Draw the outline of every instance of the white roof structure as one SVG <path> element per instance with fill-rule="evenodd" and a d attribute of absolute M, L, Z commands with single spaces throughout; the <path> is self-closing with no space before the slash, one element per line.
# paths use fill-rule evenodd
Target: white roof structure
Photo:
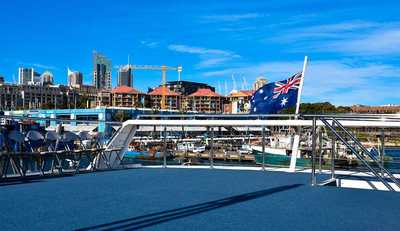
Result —
<path fill-rule="evenodd" d="M 257 127 L 268 126 L 312 126 L 312 120 L 297 120 L 299 119 L 291 120 L 261 120 L 255 119 L 257 120 L 129 120 L 123 123 L 123 126 L 129 125 L 148 126 L 189 126 L 211 126 L 215 127 L 224 126 L 253 126 Z M 338 120 L 342 125 L 346 127 L 387 127 L 400 128 L 400 122 L 396 121 L 375 120 L 371 121 L 361 120 Z M 325 126 L 322 122 L 318 120 L 317 122 L 317 126 Z"/>

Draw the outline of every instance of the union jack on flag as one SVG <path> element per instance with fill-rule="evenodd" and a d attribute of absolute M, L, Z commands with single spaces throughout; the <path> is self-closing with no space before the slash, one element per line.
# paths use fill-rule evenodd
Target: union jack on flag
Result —
<path fill-rule="evenodd" d="M 300 85 L 302 74 L 300 71 L 299 73 L 298 73 L 286 80 L 282 81 L 275 82 L 275 86 L 276 86 L 273 90 L 274 95 L 273 97 L 274 99 L 278 98 L 281 94 L 286 94 L 288 93 L 290 89 L 298 89 Z"/>
<path fill-rule="evenodd" d="M 265 85 L 256 91 L 251 98 L 250 102 L 251 106 L 250 112 L 253 114 L 273 114 L 277 113 L 283 109 L 292 107 L 296 105 L 300 86 L 302 78 L 302 72 L 299 72 L 289 78 L 285 80 L 270 83 Z"/>

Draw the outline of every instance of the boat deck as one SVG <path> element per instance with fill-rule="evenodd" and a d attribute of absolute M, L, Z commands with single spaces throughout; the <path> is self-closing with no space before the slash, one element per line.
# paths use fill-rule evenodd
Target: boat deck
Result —
<path fill-rule="evenodd" d="M 264 171 L 229 170 L 213 169 L 142 168 L 126 170 L 99 172 L 66 177 L 40 179 L 27 182 L 8 182 L 0 183 L 0 222 L 2 230 L 103 230 L 112 229 L 123 230 L 127 229 L 172 230 L 351 230 L 398 230 L 400 209 L 400 194 L 395 192 L 365 190 L 330 187 L 310 187 L 310 174 Z"/>

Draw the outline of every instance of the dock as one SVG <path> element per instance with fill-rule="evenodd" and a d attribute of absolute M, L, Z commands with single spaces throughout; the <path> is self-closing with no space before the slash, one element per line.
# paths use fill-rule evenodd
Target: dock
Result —
<path fill-rule="evenodd" d="M 241 154 L 237 152 L 216 152 L 212 155 L 214 160 L 233 161 L 255 161 L 255 159 L 254 155 L 248 154 Z M 189 158 L 210 159 L 210 152 L 197 153 L 191 152 L 186 153 L 184 152 L 176 152 L 175 151 L 174 156 L 180 158 L 184 157 L 185 158 Z"/>

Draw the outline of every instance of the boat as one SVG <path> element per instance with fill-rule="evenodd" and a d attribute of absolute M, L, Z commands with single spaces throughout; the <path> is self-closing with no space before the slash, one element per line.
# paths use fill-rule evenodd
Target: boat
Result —
<path fill-rule="evenodd" d="M 293 141 L 293 136 L 284 136 L 280 135 L 278 136 L 274 136 L 266 137 L 266 145 L 264 148 L 264 164 L 275 166 L 289 166 L 290 164 L 292 151 Z M 261 145 L 251 145 L 252 153 L 255 158 L 256 164 L 263 164 L 263 151 Z M 296 154 L 297 158 L 296 162 L 296 166 L 307 166 L 311 163 L 309 159 L 301 158 L 300 151 L 299 149 Z"/>
<path fill-rule="evenodd" d="M 205 152 L 205 148 L 206 149 L 204 145 L 198 145 L 200 146 L 195 146 L 192 152 L 195 153 L 201 153 Z"/>
<path fill-rule="evenodd" d="M 264 153 L 264 164 L 274 166 L 290 166 L 291 157 L 292 156 L 279 154 L 269 153 L 268 150 L 274 150 L 272 149 L 267 149 Z M 251 150 L 255 158 L 256 163 L 258 164 L 262 164 L 263 162 L 263 152 L 255 149 Z M 305 167 L 305 166 L 309 166 L 311 163 L 310 159 L 302 158 L 296 158 L 296 166 Z"/>

